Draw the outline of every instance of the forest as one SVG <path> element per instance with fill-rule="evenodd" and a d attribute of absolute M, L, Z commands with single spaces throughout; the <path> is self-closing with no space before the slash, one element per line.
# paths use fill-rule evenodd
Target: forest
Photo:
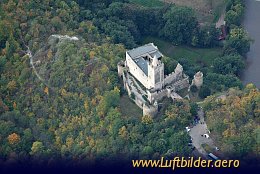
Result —
<path fill-rule="evenodd" d="M 253 85 L 243 86 L 238 77 L 245 67 L 245 54 L 249 51 L 251 39 L 241 26 L 241 19 L 244 5 L 242 0 L 230 0 L 227 9 L 227 19 L 229 35 L 224 43 L 219 44 L 218 39 L 219 31 L 213 26 L 200 26 L 192 9 L 187 7 L 166 4 L 160 7 L 144 7 L 125 0 L 74 0 L 48 0 L 44 1 L 36 0 L 25 1 L 19 0 L 2 0 L 0 4 L 0 151 L 0 164 L 21 163 L 25 161 L 45 163 L 61 159 L 75 163 L 96 162 L 102 160 L 155 159 L 161 156 L 170 157 L 174 155 L 189 156 L 193 151 L 188 145 L 190 138 L 185 130 L 185 126 L 189 125 L 196 114 L 196 109 L 192 103 L 187 100 L 182 100 L 171 103 L 159 117 L 140 116 L 126 115 L 120 105 L 121 99 L 125 92 L 117 74 L 117 63 L 124 59 L 125 51 L 141 44 L 143 36 L 154 36 L 159 37 L 177 45 L 187 45 L 201 48 L 222 47 L 221 56 L 214 59 L 213 67 L 203 66 L 202 70 L 205 75 L 205 83 L 199 92 L 201 99 L 206 98 L 205 102 L 206 114 L 212 130 L 216 130 L 216 136 L 221 145 L 231 150 L 228 155 L 253 156 L 260 153 L 256 146 L 255 134 L 259 129 L 260 92 Z M 182 59 L 180 63 L 184 65 L 184 70 L 192 77 L 197 70 L 202 67 L 193 64 L 186 59 Z M 224 101 L 214 100 L 213 94 L 228 91 L 228 98 Z M 166 57 L 166 71 L 170 71 L 176 65 L 176 61 Z M 57 38 L 57 35 L 76 36 L 78 40 Z M 239 151 L 231 147 L 240 140 Z M 32 58 L 27 55 L 28 47 L 32 53 Z M 242 137 L 247 137 L 246 141 L 241 141 Z M 35 67 L 32 67 L 32 60 Z"/>

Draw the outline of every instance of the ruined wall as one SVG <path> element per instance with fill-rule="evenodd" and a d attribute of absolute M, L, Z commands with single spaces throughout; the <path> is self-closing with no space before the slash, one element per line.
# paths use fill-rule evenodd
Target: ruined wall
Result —
<path fill-rule="evenodd" d="M 153 103 L 156 99 L 157 101 L 162 99 L 163 97 L 167 96 L 167 91 L 168 90 L 164 89 L 162 90 L 161 90 L 153 92 L 147 91 L 148 97 L 148 101 L 149 99 L 150 103 Z"/>
<path fill-rule="evenodd" d="M 196 85 L 197 88 L 200 88 L 202 86 L 203 82 L 203 73 L 199 71 L 200 72 L 197 72 L 194 76 L 194 80 L 193 78 L 192 84 Z"/>
<path fill-rule="evenodd" d="M 173 84 L 174 88 L 175 86 L 175 91 L 178 91 L 182 89 L 190 87 L 189 86 L 189 79 L 186 75 L 185 78 L 181 80 L 180 80 Z"/>
<path fill-rule="evenodd" d="M 173 71 L 172 73 L 166 76 L 165 75 L 164 84 L 165 86 L 175 82 L 176 80 L 176 75 Z"/>
<path fill-rule="evenodd" d="M 148 115 L 154 117 L 155 117 L 158 112 L 158 105 L 154 106 L 155 105 L 150 105 L 148 106 L 144 105 L 143 108 L 143 115 Z"/>
<path fill-rule="evenodd" d="M 124 68 L 124 63 L 122 61 L 118 63 L 117 66 L 118 72 L 118 76 L 121 76 L 119 77 L 123 76 L 123 72 L 125 67 Z"/>

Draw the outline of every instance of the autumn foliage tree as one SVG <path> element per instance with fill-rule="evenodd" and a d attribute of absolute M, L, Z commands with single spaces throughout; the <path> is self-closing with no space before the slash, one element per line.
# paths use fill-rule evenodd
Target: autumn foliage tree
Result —
<path fill-rule="evenodd" d="M 260 94 L 258 89 L 252 84 L 248 84 L 243 91 L 236 89 L 229 89 L 227 95 L 219 97 L 211 97 L 207 98 L 204 104 L 204 108 L 206 112 L 206 120 L 208 124 L 209 129 L 216 135 L 216 141 L 220 144 L 220 148 L 228 155 L 246 159 L 251 159 L 252 155 L 257 155 L 258 151 L 256 146 L 257 146 L 257 134 L 260 121 L 259 116 L 260 100 L 259 102 Z"/>
<path fill-rule="evenodd" d="M 9 144 L 14 145 L 19 143 L 21 138 L 20 137 L 18 134 L 14 133 L 13 133 L 8 136 L 8 140 Z"/>

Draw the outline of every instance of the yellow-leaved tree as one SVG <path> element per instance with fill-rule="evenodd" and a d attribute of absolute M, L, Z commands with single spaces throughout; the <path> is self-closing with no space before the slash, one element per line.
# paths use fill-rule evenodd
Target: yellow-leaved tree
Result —
<path fill-rule="evenodd" d="M 14 144 L 18 144 L 20 141 L 20 136 L 18 134 L 14 133 L 13 133 L 9 135 L 7 139 L 8 139 L 9 144 L 14 145 Z"/>

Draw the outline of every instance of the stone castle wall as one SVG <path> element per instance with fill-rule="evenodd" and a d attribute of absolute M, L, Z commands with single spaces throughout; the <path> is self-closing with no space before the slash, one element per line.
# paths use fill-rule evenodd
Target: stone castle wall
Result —
<path fill-rule="evenodd" d="M 194 78 L 192 82 L 197 88 L 200 88 L 202 86 L 203 82 L 203 73 L 199 71 L 200 72 L 197 72 L 194 76 Z"/>
<path fill-rule="evenodd" d="M 186 76 L 184 79 L 180 80 L 173 84 L 174 88 L 175 86 L 175 91 L 178 91 L 182 89 L 190 87 L 189 86 L 189 77 Z"/>
<path fill-rule="evenodd" d="M 164 85 L 166 85 L 170 84 L 174 82 L 176 78 L 176 76 L 175 72 L 172 72 L 172 73 L 166 76 L 165 77 L 164 81 Z"/>
<path fill-rule="evenodd" d="M 123 63 L 122 61 L 118 63 L 117 66 L 118 72 L 118 76 L 122 77 L 123 76 L 124 66 L 124 61 Z"/>
<path fill-rule="evenodd" d="M 155 106 L 151 105 L 147 106 L 145 104 L 143 107 L 143 115 L 148 115 L 154 117 L 155 117 L 158 112 L 158 105 Z"/>
<path fill-rule="evenodd" d="M 165 89 L 161 90 L 160 90 L 153 92 L 147 91 L 148 99 L 150 102 L 151 103 L 153 103 L 156 99 L 157 101 L 162 99 L 163 97 L 167 96 L 167 90 Z"/>
<path fill-rule="evenodd" d="M 153 117 L 158 113 L 158 106 L 155 106 L 151 105 L 147 106 L 143 101 L 136 96 L 135 96 L 134 100 L 132 97 L 131 99 L 131 87 L 127 82 L 125 73 L 123 71 L 122 77 L 123 75 L 123 81 L 125 90 L 126 90 L 129 97 L 132 101 L 134 101 L 137 106 L 143 110 L 143 115 L 149 115 Z"/>

